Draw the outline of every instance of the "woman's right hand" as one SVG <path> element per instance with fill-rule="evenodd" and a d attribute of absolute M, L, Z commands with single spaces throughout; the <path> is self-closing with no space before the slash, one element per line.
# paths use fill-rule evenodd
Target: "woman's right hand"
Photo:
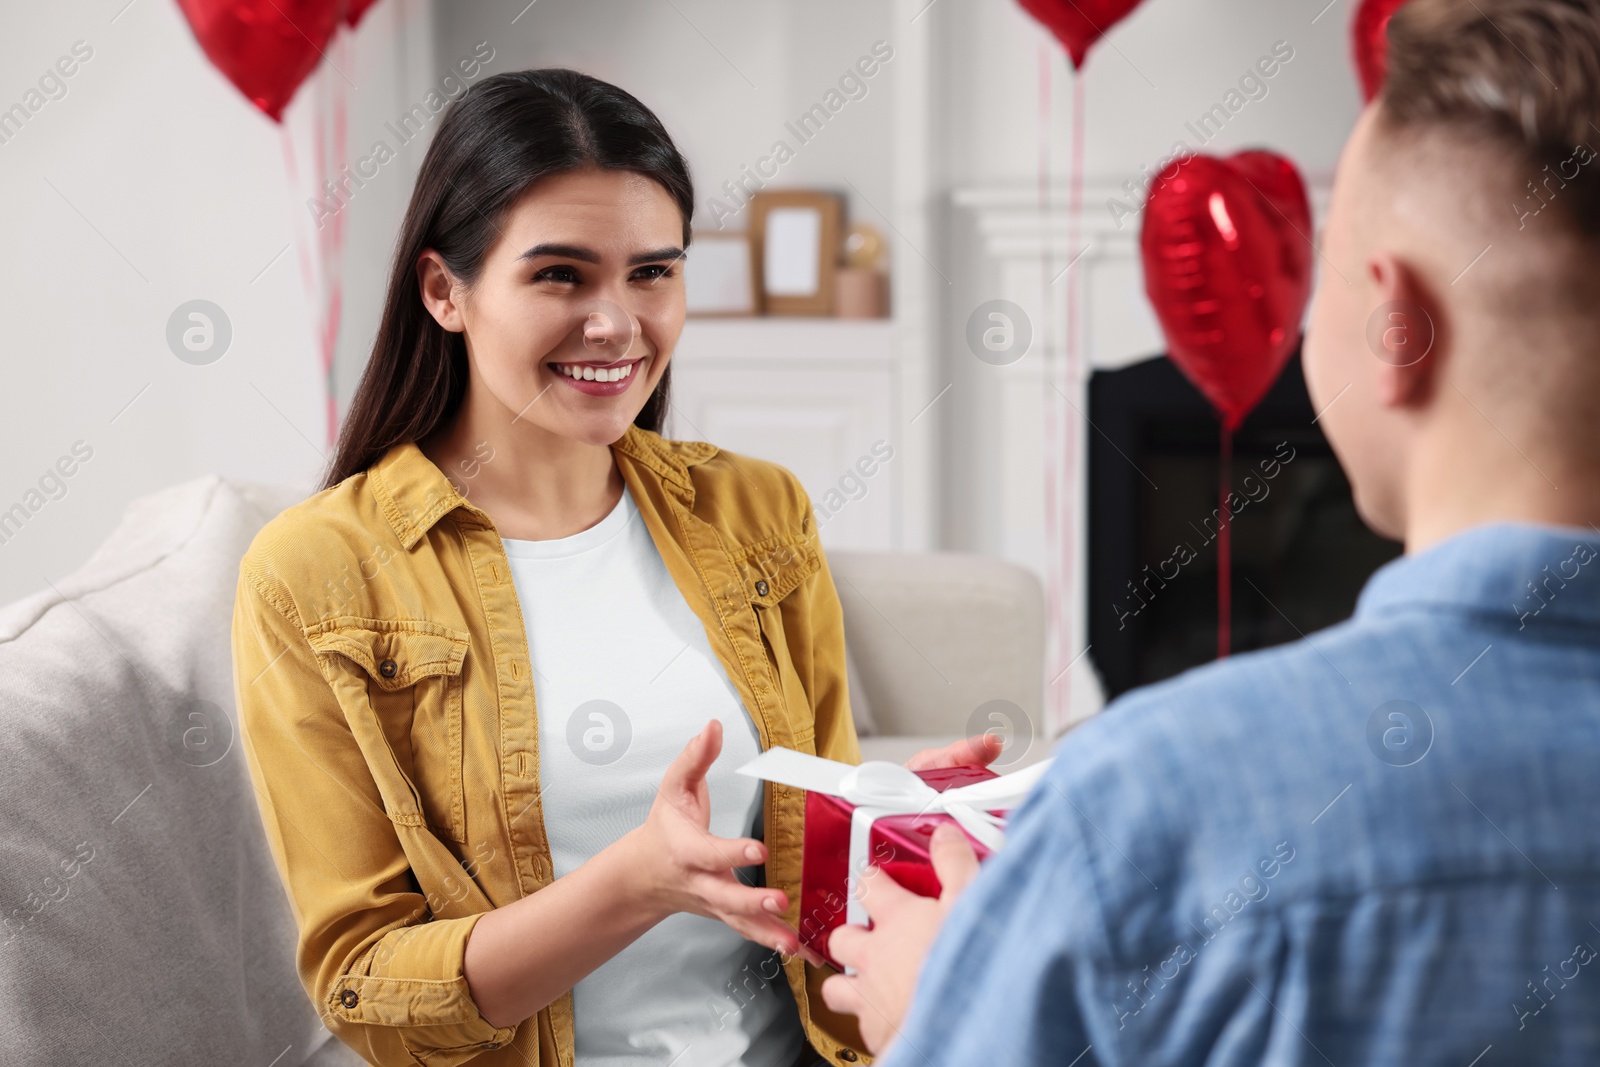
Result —
<path fill-rule="evenodd" d="M 780 889 L 750 886 L 738 880 L 735 869 L 766 862 L 767 846 L 752 838 L 722 838 L 709 834 L 710 802 L 705 775 L 721 750 L 722 723 L 714 718 L 687 745 L 666 771 L 645 823 L 632 831 L 639 893 L 647 908 L 661 917 L 683 911 L 722 921 L 749 940 L 774 949 L 787 956 L 798 954 L 819 965 L 822 958 L 800 942 L 796 930 L 779 918 L 788 906 L 787 894 Z"/>

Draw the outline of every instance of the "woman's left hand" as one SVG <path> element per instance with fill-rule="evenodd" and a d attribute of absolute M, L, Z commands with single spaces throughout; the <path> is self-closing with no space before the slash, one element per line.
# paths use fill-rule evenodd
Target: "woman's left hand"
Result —
<path fill-rule="evenodd" d="M 975 765 L 985 767 L 1000 755 L 1004 740 L 993 734 L 985 733 L 939 748 L 922 750 L 906 761 L 905 766 L 909 769 L 916 771 Z"/>

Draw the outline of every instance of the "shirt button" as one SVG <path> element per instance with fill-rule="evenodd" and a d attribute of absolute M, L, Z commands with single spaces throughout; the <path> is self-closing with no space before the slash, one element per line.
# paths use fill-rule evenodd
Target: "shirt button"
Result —
<path fill-rule="evenodd" d="M 359 996 L 354 990 L 346 989 L 340 995 L 341 1003 L 347 1008 L 354 1008 L 357 1004 L 359 1000 Z"/>
<path fill-rule="evenodd" d="M 768 583 L 763 579 L 758 579 L 755 583 L 755 588 L 758 594 L 762 596 L 767 595 L 769 588 Z"/>
<path fill-rule="evenodd" d="M 842 1047 L 839 1051 L 839 1059 L 849 1062 L 853 1062 L 857 1060 L 857 1054 L 851 1049 L 847 1047 Z"/>
<path fill-rule="evenodd" d="M 379 665 L 379 671 L 382 676 L 386 678 L 391 678 L 395 676 L 398 670 L 396 662 L 392 659 L 384 659 Z"/>

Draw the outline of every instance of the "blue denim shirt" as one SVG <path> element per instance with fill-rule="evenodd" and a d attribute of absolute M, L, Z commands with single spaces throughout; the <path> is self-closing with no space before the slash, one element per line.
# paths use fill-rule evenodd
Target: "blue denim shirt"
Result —
<path fill-rule="evenodd" d="M 1057 743 L 1055 765 L 1012 816 L 1007 844 L 957 902 L 927 959 L 910 1015 L 879 1067 L 1160 1064 L 1402 1065 L 1600 1064 L 1600 530 L 1498 522 L 1474 528 L 1381 568 L 1364 587 L 1353 618 L 1292 645 L 1238 655 L 1126 695 Z"/>

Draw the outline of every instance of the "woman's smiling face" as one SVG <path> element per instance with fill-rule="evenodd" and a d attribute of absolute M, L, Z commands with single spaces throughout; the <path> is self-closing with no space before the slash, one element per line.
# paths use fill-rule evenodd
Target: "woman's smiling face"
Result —
<path fill-rule="evenodd" d="M 446 330 L 464 331 L 474 390 L 482 388 L 509 412 L 508 417 L 584 443 L 607 446 L 621 437 L 646 403 L 665 370 L 684 322 L 683 217 L 676 201 L 659 183 L 633 171 L 586 168 L 553 175 L 534 184 L 512 205 L 472 288 L 464 289 L 449 276 L 439 256 L 430 249 L 417 262 L 424 304 Z"/>

